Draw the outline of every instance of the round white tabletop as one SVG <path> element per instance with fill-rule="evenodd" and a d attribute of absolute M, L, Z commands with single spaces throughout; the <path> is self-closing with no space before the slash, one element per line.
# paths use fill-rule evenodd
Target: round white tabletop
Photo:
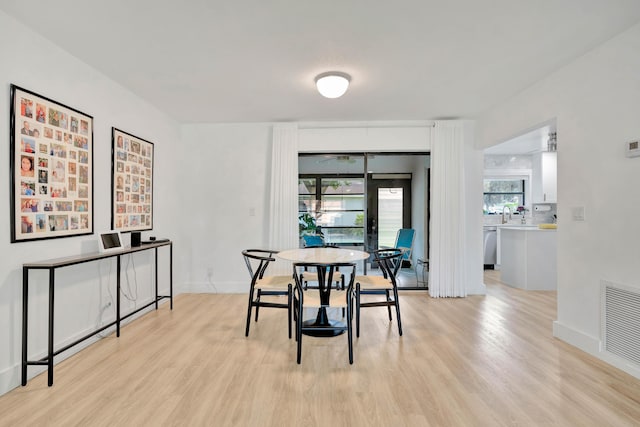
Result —
<path fill-rule="evenodd" d="M 278 258 L 295 262 L 303 262 L 327 264 L 336 263 L 346 263 L 363 260 L 369 258 L 369 253 L 360 250 L 326 247 L 318 247 L 316 248 L 300 248 L 281 251 L 277 254 Z"/>

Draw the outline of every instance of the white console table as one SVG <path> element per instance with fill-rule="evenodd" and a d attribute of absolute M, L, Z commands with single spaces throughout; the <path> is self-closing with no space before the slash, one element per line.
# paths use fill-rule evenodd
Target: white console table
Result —
<path fill-rule="evenodd" d="M 114 325 L 116 326 L 116 335 L 120 337 L 120 322 L 125 319 L 146 308 L 155 304 L 155 309 L 158 310 L 158 302 L 167 297 L 170 301 L 170 308 L 173 309 L 173 292 L 172 241 L 165 241 L 143 244 L 137 247 L 132 247 L 108 253 L 94 253 L 48 260 L 23 264 L 23 308 L 22 331 L 22 386 L 27 385 L 27 366 L 32 365 L 46 365 L 48 369 L 48 385 L 53 386 L 53 362 L 55 356 L 106 329 Z M 56 269 L 83 263 L 91 262 L 113 257 L 117 257 L 117 275 L 116 320 L 59 349 L 54 350 L 54 309 L 55 273 Z M 120 312 L 121 266 L 121 255 L 155 249 L 155 298 L 149 303 L 123 316 Z M 48 313 L 48 347 L 47 356 L 39 360 L 28 361 L 28 302 L 29 274 L 30 270 L 48 270 L 49 276 L 48 301 L 49 306 Z M 158 247 L 169 246 L 169 295 L 158 295 Z"/>

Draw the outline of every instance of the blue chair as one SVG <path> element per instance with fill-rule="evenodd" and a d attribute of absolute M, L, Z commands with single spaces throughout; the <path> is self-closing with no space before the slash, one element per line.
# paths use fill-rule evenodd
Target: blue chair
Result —
<path fill-rule="evenodd" d="M 322 247 L 325 245 L 324 238 L 320 235 L 304 235 L 303 237 L 302 235 L 303 243 L 304 247 Z"/>
<path fill-rule="evenodd" d="M 411 260 L 412 250 L 414 242 L 415 236 L 415 229 L 403 229 L 398 230 L 394 247 L 403 250 L 403 255 L 401 259 L 401 263 L 407 261 L 411 266 Z"/>

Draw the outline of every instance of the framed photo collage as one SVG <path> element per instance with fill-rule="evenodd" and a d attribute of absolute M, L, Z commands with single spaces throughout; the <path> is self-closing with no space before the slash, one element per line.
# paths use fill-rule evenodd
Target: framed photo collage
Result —
<path fill-rule="evenodd" d="M 153 172 L 154 144 L 150 142 L 112 127 L 112 150 L 113 156 L 112 161 L 113 179 L 112 186 L 113 190 L 112 197 L 112 229 L 122 231 L 132 231 L 149 230 L 153 228 Z"/>
<path fill-rule="evenodd" d="M 11 85 L 11 177 L 12 181 L 11 208 L 11 242 L 87 234 L 93 234 L 93 118 L 86 114 L 24 89 Z"/>
<path fill-rule="evenodd" d="M 11 193 L 10 198 L 11 243 L 17 242 L 94 234 L 93 173 L 94 128 L 92 116 L 43 96 L 12 84 L 10 88 L 11 93 L 10 118 Z M 153 228 L 153 169 L 154 147 L 152 143 L 112 127 L 111 228 L 118 231 L 132 231 L 149 230 Z"/>

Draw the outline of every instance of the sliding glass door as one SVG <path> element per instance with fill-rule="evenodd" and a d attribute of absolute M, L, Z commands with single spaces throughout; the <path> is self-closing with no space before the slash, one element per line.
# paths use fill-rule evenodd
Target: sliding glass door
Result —
<path fill-rule="evenodd" d="M 411 228 L 411 174 L 368 174 L 367 188 L 368 192 L 368 217 L 367 226 L 368 248 L 394 247 L 398 230 L 402 228 Z"/>
<path fill-rule="evenodd" d="M 402 288 L 425 289 L 424 285 L 417 288 L 415 271 L 418 259 L 428 259 L 429 153 L 341 153 L 337 154 L 317 153 L 299 154 L 299 228 L 301 239 L 304 234 L 322 235 L 326 243 L 346 247 L 359 248 L 370 251 L 383 247 L 395 247 L 397 231 L 402 228 L 414 228 L 415 239 L 411 260 L 403 269 Z"/>

